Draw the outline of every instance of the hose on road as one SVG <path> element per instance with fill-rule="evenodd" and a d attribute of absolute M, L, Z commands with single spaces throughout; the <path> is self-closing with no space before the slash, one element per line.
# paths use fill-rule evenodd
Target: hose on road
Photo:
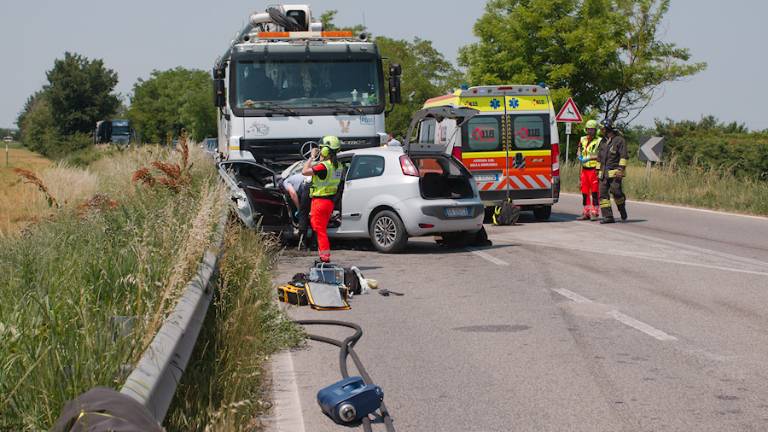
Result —
<path fill-rule="evenodd" d="M 347 357 L 351 356 L 356 368 L 366 384 L 374 384 L 371 378 L 354 349 L 355 344 L 361 339 L 363 332 L 360 326 L 356 324 L 348 322 L 332 320 L 297 320 L 296 323 L 304 326 L 315 325 L 339 326 L 349 328 L 354 330 L 354 334 L 341 341 L 327 337 L 308 333 L 307 335 L 310 340 L 327 343 L 336 346 L 340 348 L 339 357 L 339 364 L 342 377 L 347 378 L 349 377 L 347 361 Z M 391 416 L 384 402 L 382 401 L 379 409 L 380 415 L 386 427 L 387 432 L 395 432 L 395 430 Z M 362 425 L 365 432 L 372 432 L 371 419 L 367 416 L 362 419 Z"/>

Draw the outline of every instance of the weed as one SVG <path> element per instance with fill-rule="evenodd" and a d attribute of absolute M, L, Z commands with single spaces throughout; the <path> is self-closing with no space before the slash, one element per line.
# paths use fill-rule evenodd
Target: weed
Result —
<path fill-rule="evenodd" d="M 14 172 L 23 179 L 24 179 L 26 183 L 31 184 L 37 187 L 39 191 L 43 194 L 47 201 L 49 207 L 61 208 L 59 204 L 56 200 L 51 194 L 48 189 L 40 178 L 33 172 L 26 169 L 20 168 L 15 168 Z"/>

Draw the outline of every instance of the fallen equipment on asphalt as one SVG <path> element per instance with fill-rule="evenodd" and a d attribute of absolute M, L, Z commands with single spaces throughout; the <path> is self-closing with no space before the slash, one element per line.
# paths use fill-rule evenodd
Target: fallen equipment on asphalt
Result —
<path fill-rule="evenodd" d="M 362 377 L 354 376 L 342 380 L 320 390 L 317 394 L 317 401 L 324 413 L 338 424 L 347 424 L 360 422 L 365 417 L 379 409 L 384 396 L 382 389 L 378 385 L 366 385 Z"/>
<path fill-rule="evenodd" d="M 282 285 L 277 288 L 279 300 L 283 302 L 299 306 L 304 306 L 309 304 L 305 288 L 303 283 L 297 283 L 295 286 L 292 282 L 288 284 Z"/>
<path fill-rule="evenodd" d="M 319 310 L 349 310 L 350 307 L 346 300 L 346 295 L 342 295 L 342 291 L 346 291 L 346 287 L 342 285 L 319 282 L 306 282 L 305 287 L 309 304 L 312 309 Z"/>
<path fill-rule="evenodd" d="M 342 321 L 320 320 L 300 320 L 295 322 L 302 326 L 313 325 L 319 325 L 340 326 L 352 329 L 356 332 L 342 341 L 326 337 L 313 334 L 307 334 L 309 339 L 334 345 L 340 348 L 339 359 L 339 364 L 342 377 L 346 379 L 349 378 L 347 362 L 347 357 L 351 356 L 356 368 L 359 372 L 365 385 L 370 386 L 374 385 L 372 380 L 354 349 L 354 347 L 362 336 L 363 332 L 360 326 L 356 324 Z M 390 414 L 382 398 L 378 410 L 379 414 L 385 425 L 387 432 L 395 432 L 395 428 Z M 359 416 L 361 418 L 360 422 L 365 432 L 372 432 L 371 419 L 368 414 Z M 368 405 L 361 404 L 364 411 Z M 320 404 L 320 395 L 318 392 L 318 401 Z M 341 423 L 349 427 L 349 423 Z M 357 406 L 352 406 L 357 410 Z M 334 384 L 337 385 L 342 382 Z"/>

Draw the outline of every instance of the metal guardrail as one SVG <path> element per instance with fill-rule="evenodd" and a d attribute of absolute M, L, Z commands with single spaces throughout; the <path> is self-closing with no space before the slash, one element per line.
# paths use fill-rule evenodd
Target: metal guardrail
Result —
<path fill-rule="evenodd" d="M 229 206 L 220 219 L 215 235 L 213 247 L 207 250 L 196 274 L 186 286 L 173 311 L 166 319 L 121 389 L 121 393 L 131 397 L 143 405 L 160 424 L 164 419 L 193 350 L 206 315 L 213 293 L 210 285 L 217 272 L 224 239 L 224 231 L 229 211 Z"/>

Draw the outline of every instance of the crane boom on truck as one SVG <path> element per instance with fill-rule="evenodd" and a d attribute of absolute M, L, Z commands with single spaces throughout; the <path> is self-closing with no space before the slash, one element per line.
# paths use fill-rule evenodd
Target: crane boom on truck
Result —
<path fill-rule="evenodd" d="M 251 161 L 277 168 L 300 159 L 303 145 L 326 135 L 337 135 L 341 141 L 342 150 L 378 146 L 385 140 L 385 88 L 382 58 L 374 42 L 364 33 L 358 35 L 345 31 L 324 31 L 320 22 L 314 22 L 308 5 L 281 5 L 251 15 L 247 24 L 236 36 L 226 51 L 217 61 L 213 70 L 215 104 L 218 109 L 218 134 L 219 152 L 226 161 Z M 400 66 L 393 64 L 390 68 L 389 97 L 392 105 L 400 101 Z"/>

